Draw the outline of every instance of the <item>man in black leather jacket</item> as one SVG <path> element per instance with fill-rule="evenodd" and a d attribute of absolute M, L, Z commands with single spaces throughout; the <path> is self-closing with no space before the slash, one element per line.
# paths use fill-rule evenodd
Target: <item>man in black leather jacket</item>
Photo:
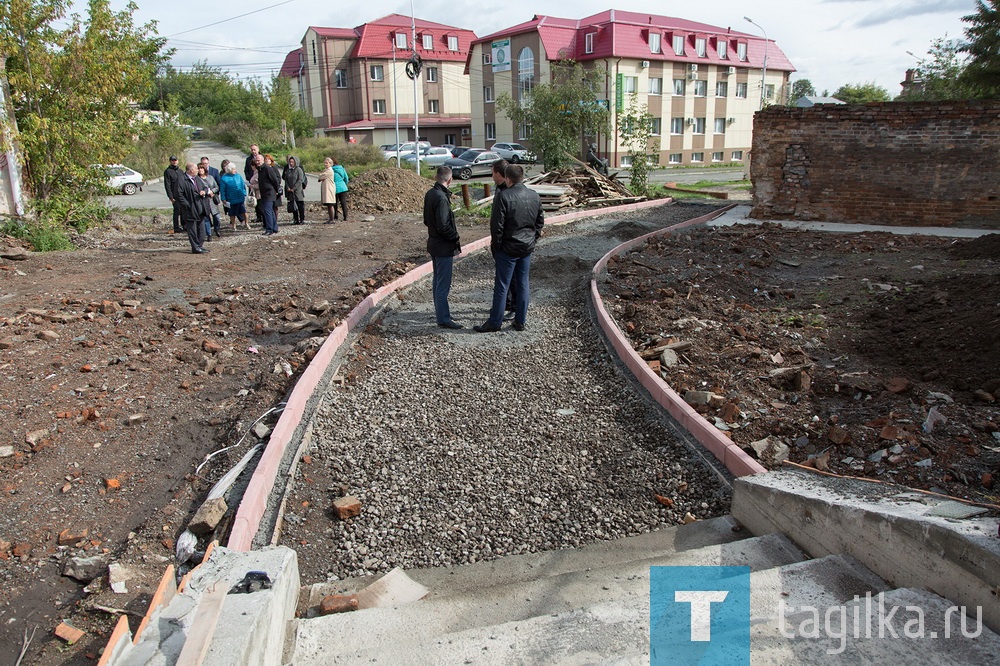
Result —
<path fill-rule="evenodd" d="M 493 301 L 489 319 L 482 324 L 474 327 L 477 332 L 495 332 L 501 329 L 507 293 L 513 280 L 516 285 L 517 295 L 513 328 L 518 331 L 524 331 L 529 301 L 529 276 L 531 255 L 544 226 L 544 215 L 538 194 L 523 184 L 524 169 L 518 165 L 509 165 L 505 172 L 508 188 L 497 194 L 494 200 L 491 219 L 491 248 L 496 266 Z"/>
<path fill-rule="evenodd" d="M 463 326 L 452 319 L 448 299 L 452 281 L 453 259 L 461 251 L 460 240 L 450 203 L 451 194 L 449 187 L 452 180 L 452 171 L 450 167 L 442 166 L 437 168 L 435 185 L 424 195 L 423 221 L 428 229 L 427 249 L 432 258 L 433 270 L 433 296 L 437 325 L 442 328 L 459 329 Z"/>
<path fill-rule="evenodd" d="M 164 189 L 173 206 L 173 233 L 179 233 L 184 231 L 179 204 L 175 198 L 175 191 L 179 180 L 185 173 L 178 167 L 178 158 L 175 156 L 170 156 L 169 165 L 165 170 L 163 176 Z"/>
<path fill-rule="evenodd" d="M 263 155 L 257 155 L 256 160 L 258 167 L 258 185 L 260 192 L 260 198 L 264 221 L 265 230 L 263 235 L 267 236 L 278 233 L 278 227 L 274 203 L 281 190 L 281 176 L 277 168 L 266 163 Z"/>

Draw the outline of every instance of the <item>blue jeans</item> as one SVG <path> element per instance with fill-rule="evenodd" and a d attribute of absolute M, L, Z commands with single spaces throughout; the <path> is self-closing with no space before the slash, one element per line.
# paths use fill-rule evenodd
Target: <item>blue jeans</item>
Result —
<path fill-rule="evenodd" d="M 452 281 L 453 269 L 453 255 L 444 257 L 432 257 L 433 275 L 433 299 L 437 324 L 447 323 L 452 320 L 448 300 Z"/>
<path fill-rule="evenodd" d="M 499 328 L 502 324 L 508 290 L 514 285 L 516 293 L 514 323 L 521 325 L 525 324 L 529 302 L 529 276 L 531 256 L 516 258 L 499 251 L 495 251 L 494 258 L 496 268 L 493 301 L 489 319 L 486 324 Z"/>
<path fill-rule="evenodd" d="M 278 232 L 278 228 L 275 210 L 274 209 L 274 201 L 272 200 L 262 201 L 260 207 L 263 218 L 264 226 L 265 231 L 276 233 Z"/>

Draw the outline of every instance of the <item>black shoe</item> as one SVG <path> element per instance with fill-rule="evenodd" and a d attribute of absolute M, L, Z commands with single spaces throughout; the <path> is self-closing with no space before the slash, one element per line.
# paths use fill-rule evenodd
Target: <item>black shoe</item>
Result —
<path fill-rule="evenodd" d="M 192 250 L 192 253 L 197 254 L 202 254 L 208 252 L 202 248 L 196 248 Z"/>
<path fill-rule="evenodd" d="M 208 253 L 211 251 L 206 248 L 202 247 L 198 249 L 202 250 L 201 251 L 201 253 Z"/>
<path fill-rule="evenodd" d="M 206 241 L 209 242 L 213 240 L 213 236 L 211 235 L 207 235 L 206 237 Z"/>
<path fill-rule="evenodd" d="M 488 322 L 484 322 L 483 324 L 473 326 L 474 330 L 479 333 L 498 332 L 502 329 L 498 326 L 493 326 Z"/>
<path fill-rule="evenodd" d="M 516 331 L 524 331 L 526 327 L 524 323 L 519 323 L 515 322 L 512 324 L 512 328 Z"/>
<path fill-rule="evenodd" d="M 451 321 L 436 324 L 438 327 L 452 329 L 463 329 L 464 327 L 463 325 L 453 320 L 449 320 Z"/>

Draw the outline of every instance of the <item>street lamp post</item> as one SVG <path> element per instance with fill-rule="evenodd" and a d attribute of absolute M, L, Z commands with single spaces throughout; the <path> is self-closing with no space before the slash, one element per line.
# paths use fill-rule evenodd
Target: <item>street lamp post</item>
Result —
<path fill-rule="evenodd" d="M 769 39 L 768 41 L 766 30 L 761 26 L 748 17 L 744 16 L 745 20 L 760 29 L 764 35 L 765 43 L 764 55 L 762 69 L 762 79 L 760 95 L 760 108 L 763 108 L 765 97 L 766 73 L 767 69 L 768 51 Z"/>

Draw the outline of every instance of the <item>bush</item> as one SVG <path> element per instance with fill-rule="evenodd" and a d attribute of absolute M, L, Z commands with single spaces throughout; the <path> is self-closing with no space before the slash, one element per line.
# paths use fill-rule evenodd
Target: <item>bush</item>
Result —
<path fill-rule="evenodd" d="M 189 143 L 184 130 L 176 126 L 166 126 L 149 124 L 143 126 L 142 133 L 134 144 L 132 152 L 122 161 L 125 165 L 142 173 L 147 180 L 159 177 L 168 162 L 171 155 L 182 155 Z"/>
<path fill-rule="evenodd" d="M 28 241 L 35 252 L 42 252 L 74 249 L 69 236 L 68 229 L 57 224 L 47 219 L 37 219 L 30 221 L 8 219 L 0 228 L 0 232 L 6 235 Z"/>
<path fill-rule="evenodd" d="M 298 147 L 291 149 L 287 146 L 280 146 L 280 161 L 285 161 L 288 155 L 294 155 L 300 159 L 305 170 L 312 172 L 322 172 L 324 159 L 328 157 L 335 157 L 352 175 L 373 168 L 381 168 L 387 166 L 382 153 L 377 146 L 369 144 L 352 144 L 339 139 L 324 137 L 304 138 L 296 142 Z M 275 152 L 275 158 L 278 160 L 279 154 Z"/>
<path fill-rule="evenodd" d="M 283 147 L 281 130 L 273 129 L 262 129 L 258 126 L 248 121 L 225 121 L 206 128 L 203 133 L 203 138 L 210 139 L 241 150 L 248 153 L 251 145 L 256 144 L 260 147 L 262 154 L 270 153 L 274 154 L 275 147 Z"/>

